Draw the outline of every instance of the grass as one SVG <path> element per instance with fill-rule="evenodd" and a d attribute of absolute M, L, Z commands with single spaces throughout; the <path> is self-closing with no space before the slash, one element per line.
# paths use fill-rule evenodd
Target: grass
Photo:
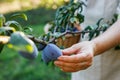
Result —
<path fill-rule="evenodd" d="M 69 73 L 65 73 L 61 71 L 60 70 L 60 69 L 54 66 L 53 68 L 51 65 L 48 66 L 44 64 L 41 60 L 41 53 L 40 51 L 38 57 L 34 60 L 28 60 L 20 56 L 17 52 L 10 49 L 5 46 L 1 54 L 0 55 L 0 80 L 70 80 L 70 75 Z M 34 35 L 37 36 L 38 36 L 43 33 L 43 26 L 45 25 L 28 25 L 29 28 L 30 26 L 33 30 Z"/>

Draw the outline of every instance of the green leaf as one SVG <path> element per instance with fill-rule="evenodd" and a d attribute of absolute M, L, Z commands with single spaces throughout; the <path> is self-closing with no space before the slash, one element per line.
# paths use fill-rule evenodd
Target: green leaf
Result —
<path fill-rule="evenodd" d="M 29 27 L 25 27 L 27 28 L 24 28 L 24 32 L 29 33 L 30 33 L 34 30 L 33 29 Z"/>
<path fill-rule="evenodd" d="M 95 33 L 95 31 L 91 31 L 89 34 L 89 41 L 94 37 Z"/>
<path fill-rule="evenodd" d="M 88 31 L 95 29 L 91 26 L 88 26 L 83 30 Z"/>
<path fill-rule="evenodd" d="M 107 30 L 108 27 L 103 27 L 103 32 Z"/>
<path fill-rule="evenodd" d="M 6 33 L 4 29 L 0 28 L 0 35 L 5 35 Z"/>
<path fill-rule="evenodd" d="M 27 15 L 23 13 L 16 13 L 18 14 L 13 14 L 10 18 L 10 19 L 14 19 L 19 17 L 25 20 L 27 20 Z"/>
<path fill-rule="evenodd" d="M 75 19 L 77 18 L 73 17 L 71 19 L 70 17 L 70 22 L 73 23 L 77 20 Z"/>
<path fill-rule="evenodd" d="M 15 32 L 15 29 L 12 27 L 1 27 L 0 30 L 0 35 L 9 35 L 14 32 Z"/>
<path fill-rule="evenodd" d="M 95 37 L 97 37 L 100 33 L 100 31 L 96 31 L 95 33 Z"/>
<path fill-rule="evenodd" d="M 11 35 L 8 45 L 8 47 L 18 51 L 26 51 L 31 53 L 32 51 L 33 53 L 33 47 L 34 46 L 30 45 L 34 43 L 29 39 L 28 40 L 27 36 L 24 36 L 26 35 L 22 32 L 15 32 Z"/>
<path fill-rule="evenodd" d="M 100 22 L 104 19 L 102 18 L 100 18 L 96 24 L 98 26 L 100 26 Z"/>
<path fill-rule="evenodd" d="M 93 30 L 95 30 L 93 26 L 88 26 L 83 30 L 87 31 L 91 31 L 89 33 L 89 40 L 91 40 L 94 36 L 95 31 Z"/>
<path fill-rule="evenodd" d="M 72 17 L 71 19 L 70 17 L 70 22 L 73 23 L 78 23 L 79 25 L 79 21 L 76 17 Z"/>
<path fill-rule="evenodd" d="M 48 31 L 46 40 L 49 41 L 50 39 L 50 33 Z"/>
<path fill-rule="evenodd" d="M 58 22 L 60 26 L 63 22 L 63 18 L 62 18 L 58 21 Z"/>
<path fill-rule="evenodd" d="M 107 30 L 108 29 L 110 25 L 106 24 L 102 24 L 104 25 L 101 25 L 103 32 Z"/>
<path fill-rule="evenodd" d="M 16 28 L 14 29 L 17 31 L 22 31 L 22 28 L 20 24 L 16 21 L 8 21 L 4 24 L 6 25 L 10 27 Z"/>
<path fill-rule="evenodd" d="M 79 13 L 78 13 L 76 17 L 78 18 L 80 23 L 84 22 L 84 15 L 83 15 Z"/>
<path fill-rule="evenodd" d="M 5 18 L 1 13 L 0 15 L 0 27 L 2 27 L 5 22 Z"/>

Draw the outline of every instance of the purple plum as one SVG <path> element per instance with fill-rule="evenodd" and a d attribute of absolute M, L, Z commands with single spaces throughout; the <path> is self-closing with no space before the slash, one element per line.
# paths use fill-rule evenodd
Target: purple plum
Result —
<path fill-rule="evenodd" d="M 37 48 L 35 44 L 32 45 L 34 50 L 32 51 L 34 52 L 30 53 L 25 51 L 18 51 L 20 55 L 24 57 L 25 58 L 30 59 L 34 59 L 38 56 L 38 52 Z"/>
<path fill-rule="evenodd" d="M 47 64 L 51 61 L 45 54 L 42 54 L 42 60 Z"/>
<path fill-rule="evenodd" d="M 54 44 L 51 43 L 49 44 L 44 48 L 42 52 L 43 60 L 46 64 L 46 62 L 49 63 L 51 61 L 53 61 L 57 59 L 58 57 L 62 55 L 62 51 L 59 49 L 61 48 L 59 48 Z"/>
<path fill-rule="evenodd" d="M 9 43 L 13 45 L 13 48 L 16 47 L 19 49 L 15 49 L 19 52 L 19 54 L 25 58 L 30 59 L 35 59 L 36 58 L 38 54 L 38 50 L 36 46 L 33 41 L 28 38 L 23 32 L 14 32 L 11 36 Z M 30 46 L 34 49 L 31 51 L 29 51 L 24 47 L 28 45 Z"/>

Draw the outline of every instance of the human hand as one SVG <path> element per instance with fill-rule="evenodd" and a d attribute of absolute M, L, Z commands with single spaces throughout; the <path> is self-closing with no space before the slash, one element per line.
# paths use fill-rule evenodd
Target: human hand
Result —
<path fill-rule="evenodd" d="M 62 71 L 67 72 L 75 72 L 81 70 L 83 70 L 87 68 L 92 65 L 92 62 L 94 54 L 94 44 L 92 42 L 88 41 L 86 41 L 76 44 L 69 48 L 62 50 L 63 56 L 60 56 L 57 61 L 54 62 L 54 64 L 60 68 L 61 68 Z"/>

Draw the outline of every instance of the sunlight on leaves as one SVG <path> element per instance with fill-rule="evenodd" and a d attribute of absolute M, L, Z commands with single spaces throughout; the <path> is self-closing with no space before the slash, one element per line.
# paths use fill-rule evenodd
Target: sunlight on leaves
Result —
<path fill-rule="evenodd" d="M 13 14 L 10 18 L 10 19 L 14 19 L 19 17 L 25 20 L 27 20 L 27 15 L 23 13 L 16 13 L 18 14 Z"/>

